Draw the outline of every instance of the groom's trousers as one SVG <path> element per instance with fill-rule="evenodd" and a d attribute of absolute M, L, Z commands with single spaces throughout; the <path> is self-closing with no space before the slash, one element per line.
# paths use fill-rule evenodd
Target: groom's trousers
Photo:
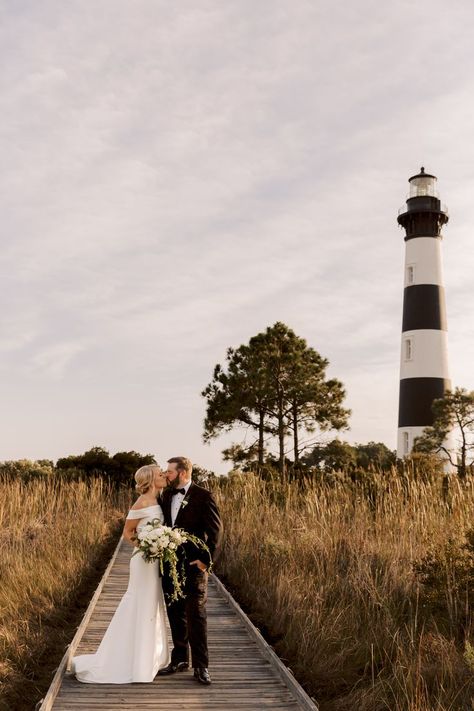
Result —
<path fill-rule="evenodd" d="M 207 615 L 206 610 L 208 573 L 199 571 L 197 568 L 189 572 L 185 588 L 185 597 L 171 603 L 167 603 L 168 616 L 172 635 L 173 647 L 171 658 L 172 663 L 188 662 L 188 643 L 191 649 L 191 667 L 208 667 L 209 663 L 208 657 L 207 634 Z"/>

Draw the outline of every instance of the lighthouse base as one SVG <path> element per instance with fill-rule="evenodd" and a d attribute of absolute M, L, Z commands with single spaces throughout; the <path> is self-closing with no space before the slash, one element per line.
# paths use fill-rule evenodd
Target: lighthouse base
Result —
<path fill-rule="evenodd" d="M 410 455 L 416 438 L 422 435 L 425 428 L 412 426 L 413 427 L 402 427 L 398 429 L 397 456 L 400 460 Z"/>
<path fill-rule="evenodd" d="M 397 456 L 400 460 L 411 455 L 415 439 L 423 434 L 425 427 L 404 427 L 398 429 Z M 445 448 L 450 452 L 453 463 L 457 459 L 455 454 L 456 448 L 454 438 L 452 433 L 450 433 L 444 443 Z M 455 471 L 456 467 L 450 462 L 448 457 L 441 452 L 439 455 L 443 461 L 443 467 L 444 471 L 449 472 Z"/>

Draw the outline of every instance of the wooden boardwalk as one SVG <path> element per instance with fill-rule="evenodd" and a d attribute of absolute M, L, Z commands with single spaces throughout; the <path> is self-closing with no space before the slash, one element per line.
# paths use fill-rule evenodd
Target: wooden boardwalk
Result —
<path fill-rule="evenodd" d="M 41 711 L 130 711 L 134 710 L 175 711 L 179 710 L 200 711 L 255 711 L 266 709 L 301 711 L 317 711 L 317 706 L 302 689 L 217 578 L 210 575 L 209 585 L 208 617 L 210 668 L 213 684 L 209 687 L 200 685 L 193 679 L 192 670 L 165 677 L 157 677 L 152 684 L 104 685 L 80 684 L 67 670 L 70 658 L 76 654 L 94 652 L 127 586 L 130 548 L 121 540 L 80 626 L 57 671 L 47 695 L 37 707 Z"/>

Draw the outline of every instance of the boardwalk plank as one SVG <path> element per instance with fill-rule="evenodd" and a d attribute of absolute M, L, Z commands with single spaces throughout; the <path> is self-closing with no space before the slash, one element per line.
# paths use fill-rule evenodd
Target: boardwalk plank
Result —
<path fill-rule="evenodd" d="M 90 653 L 95 651 L 127 586 L 130 551 L 126 543 L 121 542 L 94 601 L 93 610 L 88 610 L 88 618 L 80 632 L 80 640 L 74 640 L 53 681 L 51 688 L 40 707 L 40 711 L 128 711 L 136 710 L 153 711 L 257 711 L 261 709 L 274 709 L 278 711 L 317 711 L 317 707 L 296 682 L 240 609 L 233 599 L 215 576 L 210 576 L 208 608 L 210 667 L 213 683 L 209 688 L 196 683 L 190 670 L 167 677 L 158 677 L 150 684 L 107 685 L 81 684 L 65 669 L 72 655 Z"/>

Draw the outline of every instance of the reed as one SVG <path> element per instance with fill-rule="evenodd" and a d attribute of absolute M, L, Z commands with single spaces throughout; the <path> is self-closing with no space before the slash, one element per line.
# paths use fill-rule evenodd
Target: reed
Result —
<path fill-rule="evenodd" d="M 309 692 L 318 700 L 321 711 L 448 711 L 470 708 L 474 697 L 473 649 L 470 643 L 470 596 L 465 587 L 474 582 L 474 558 L 466 553 L 464 537 L 473 524 L 474 489 L 452 477 L 448 487 L 435 478 L 424 479 L 393 474 L 370 474 L 366 480 L 357 483 L 342 475 L 318 482 L 263 482 L 254 475 L 237 475 L 214 486 L 225 524 L 225 535 L 217 569 L 276 645 L 277 650 Z M 426 586 L 418 571 L 421 560 L 432 576 Z"/>
<path fill-rule="evenodd" d="M 58 646 L 58 640 L 65 641 L 72 637 L 75 628 L 70 629 L 69 607 L 77 602 L 78 591 L 94 570 L 113 538 L 117 536 L 124 512 L 129 504 L 129 492 L 119 493 L 98 479 L 87 482 L 68 482 L 50 477 L 33 479 L 29 483 L 0 478 L 0 558 L 1 562 L 0 597 L 0 709 L 31 708 L 44 689 L 45 680 L 38 665 L 57 663 L 63 652 L 56 650 L 58 657 L 55 661 L 53 649 Z"/>

